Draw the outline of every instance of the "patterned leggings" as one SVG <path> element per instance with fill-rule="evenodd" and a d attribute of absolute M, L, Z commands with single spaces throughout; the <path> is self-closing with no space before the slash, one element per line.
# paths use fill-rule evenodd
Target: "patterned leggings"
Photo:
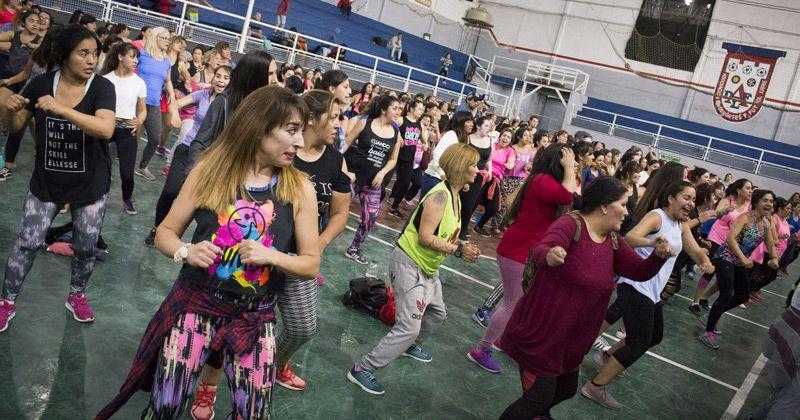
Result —
<path fill-rule="evenodd" d="M 499 229 L 507 224 L 503 221 L 507 207 L 506 204 L 506 200 L 517 187 L 522 184 L 525 178 L 507 176 L 502 179 L 500 186 L 500 190 L 501 194 L 500 199 L 500 208 L 491 221 L 491 225 L 492 229 Z"/>
<path fill-rule="evenodd" d="M 164 419 L 179 419 L 188 402 L 188 397 L 193 394 L 198 377 L 212 350 L 210 346 L 218 330 L 228 320 L 216 319 L 192 313 L 185 313 L 180 316 L 168 336 L 160 353 L 149 403 L 140 417 L 145 420 Z M 233 411 L 230 416 L 235 419 L 269 419 L 272 386 L 274 382 L 275 372 L 274 363 L 275 343 L 272 323 L 268 323 L 263 334 L 256 342 L 252 351 L 242 356 L 237 355 L 227 347 L 223 350 L 225 370 L 232 399 Z"/>
<path fill-rule="evenodd" d="M 283 329 L 277 340 L 277 349 L 280 356 L 288 359 L 296 350 L 315 336 L 317 325 L 317 283 L 315 278 L 310 280 L 287 280 L 282 291 L 278 296 L 278 306 L 283 324 Z"/>
<path fill-rule="evenodd" d="M 59 208 L 55 203 L 41 201 L 29 192 L 25 200 L 20 224 L 21 228 L 10 252 L 6 266 L 2 297 L 8 300 L 16 300 L 23 283 L 33 264 L 37 252 L 44 242 L 48 230 Z M 70 207 L 73 224 L 73 246 L 74 254 L 72 258 L 71 271 L 70 295 L 79 295 L 84 293 L 86 285 L 92 273 L 95 261 L 95 250 L 103 222 L 106 200 L 105 195 L 95 202 L 81 207 Z"/>
<path fill-rule="evenodd" d="M 359 199 L 361 211 L 360 216 L 361 220 L 351 244 L 347 251 L 359 251 L 371 230 L 376 222 L 380 207 L 381 191 L 382 189 L 380 185 L 376 187 L 368 184 L 355 191 Z"/>

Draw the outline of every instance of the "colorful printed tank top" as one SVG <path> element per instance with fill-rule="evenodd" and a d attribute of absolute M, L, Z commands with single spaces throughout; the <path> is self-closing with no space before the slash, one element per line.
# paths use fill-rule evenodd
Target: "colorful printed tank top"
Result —
<path fill-rule="evenodd" d="M 184 264 L 182 274 L 188 277 L 191 281 L 204 287 L 242 295 L 266 295 L 280 292 L 286 275 L 274 266 L 252 266 L 241 263 L 238 251 L 242 241 L 253 240 L 281 252 L 293 252 L 295 248 L 293 210 L 292 203 L 282 204 L 273 197 L 274 184 L 265 189 L 253 190 L 248 189 L 247 194 L 229 205 L 223 212 L 218 213 L 205 209 L 197 209 L 194 217 L 197 227 L 192 238 L 193 244 L 207 240 L 222 248 L 222 252 L 210 267 L 204 269 Z"/>
<path fill-rule="evenodd" d="M 764 240 L 766 232 L 766 227 L 759 230 L 757 221 L 752 213 L 749 214 L 751 221 L 751 226 L 747 228 L 744 228 L 737 239 L 738 244 L 740 249 L 745 256 L 749 258 L 753 252 Z M 725 260 L 734 264 L 735 265 L 742 265 L 738 258 L 725 243 L 719 248 L 718 255 Z"/>

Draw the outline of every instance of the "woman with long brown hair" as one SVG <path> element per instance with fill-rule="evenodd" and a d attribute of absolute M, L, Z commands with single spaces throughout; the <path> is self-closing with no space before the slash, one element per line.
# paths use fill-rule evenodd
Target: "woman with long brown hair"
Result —
<path fill-rule="evenodd" d="M 193 389 L 201 370 L 212 352 L 220 354 L 231 387 L 233 416 L 237 418 L 267 418 L 275 374 L 274 306 L 285 281 L 313 278 L 319 270 L 320 252 L 314 189 L 306 177 L 291 164 L 298 150 L 303 147 L 302 130 L 308 118 L 308 109 L 302 100 L 285 89 L 271 86 L 256 90 L 243 101 L 224 130 L 191 172 L 168 216 L 158 227 L 156 241 L 159 251 L 184 265 L 172 290 L 148 326 L 128 377 L 119 394 L 96 418 L 108 418 L 148 381 L 152 381 L 151 398 L 142 418 L 179 418 Z M 183 243 L 181 238 L 192 220 L 197 226 L 190 244 Z"/>

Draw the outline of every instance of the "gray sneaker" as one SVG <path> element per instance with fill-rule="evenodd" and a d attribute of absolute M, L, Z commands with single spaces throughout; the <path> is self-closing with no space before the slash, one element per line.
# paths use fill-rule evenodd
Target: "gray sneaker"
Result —
<path fill-rule="evenodd" d="M 608 385 L 602 386 L 597 386 L 591 383 L 591 381 L 589 381 L 581 388 L 581 394 L 585 397 L 601 405 L 606 408 L 617 411 L 622 410 L 622 405 L 614 399 L 614 397 L 608 392 Z"/>
<path fill-rule="evenodd" d="M 136 175 L 141 177 L 148 181 L 155 181 L 156 177 L 147 169 L 149 168 L 136 168 L 134 172 L 135 174 Z"/>
<path fill-rule="evenodd" d="M 605 351 L 595 351 L 593 356 L 592 357 L 593 362 L 597 365 L 597 366 L 602 368 L 607 362 L 609 360 L 609 356 L 607 356 Z"/>

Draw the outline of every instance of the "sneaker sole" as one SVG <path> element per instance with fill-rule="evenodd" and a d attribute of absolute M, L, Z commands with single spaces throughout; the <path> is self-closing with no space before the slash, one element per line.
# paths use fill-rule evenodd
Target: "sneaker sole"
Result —
<path fill-rule="evenodd" d="M 71 312 L 75 320 L 82 323 L 89 323 L 94 321 L 94 317 L 87 319 L 84 320 L 79 318 L 76 314 L 74 310 L 68 302 L 65 302 L 65 308 L 70 312 Z"/>
<path fill-rule="evenodd" d="M 432 362 L 432 358 L 430 359 L 422 359 L 420 358 L 407 353 L 402 353 L 401 356 L 410 358 L 423 363 L 428 363 Z"/>
<path fill-rule="evenodd" d="M 479 318 L 473 313 L 471 318 L 479 325 L 486 330 L 487 326 L 483 324 Z"/>
<path fill-rule="evenodd" d="M 13 177 L 11 176 L 7 176 L 9 177 L 0 177 L 0 182 L 3 182 Z"/>
<path fill-rule="evenodd" d="M 344 256 L 349 259 L 350 259 L 355 262 L 362 265 L 367 265 L 368 263 L 368 261 L 362 262 L 358 260 L 353 256 L 347 253 L 344 253 Z"/>
<path fill-rule="evenodd" d="M 613 411 L 621 411 L 621 407 L 613 407 L 609 406 L 594 398 L 583 388 L 581 388 L 581 395 L 603 407 Z"/>
<path fill-rule="evenodd" d="M 0 332 L 3 332 L 7 330 L 10 325 L 10 321 L 15 317 L 15 312 L 8 317 L 6 324 L 4 328 L 0 329 Z"/>
<path fill-rule="evenodd" d="M 494 370 L 490 369 L 476 361 L 471 355 L 470 353 L 467 353 L 467 358 L 475 364 L 481 368 L 491 373 L 501 373 L 503 369 L 499 370 Z"/>
<path fill-rule="evenodd" d="M 384 395 L 386 391 L 377 391 L 371 390 L 363 385 L 348 371 L 347 375 L 347 379 L 358 386 L 365 392 L 372 395 Z"/>
<path fill-rule="evenodd" d="M 497 346 L 493 343 L 491 346 L 492 349 L 501 353 L 505 353 L 501 348 Z"/>
<path fill-rule="evenodd" d="M 277 380 L 276 379 L 276 383 L 281 386 L 287 389 L 295 391 L 303 391 L 307 388 L 302 388 L 296 387 L 284 382 Z"/>

